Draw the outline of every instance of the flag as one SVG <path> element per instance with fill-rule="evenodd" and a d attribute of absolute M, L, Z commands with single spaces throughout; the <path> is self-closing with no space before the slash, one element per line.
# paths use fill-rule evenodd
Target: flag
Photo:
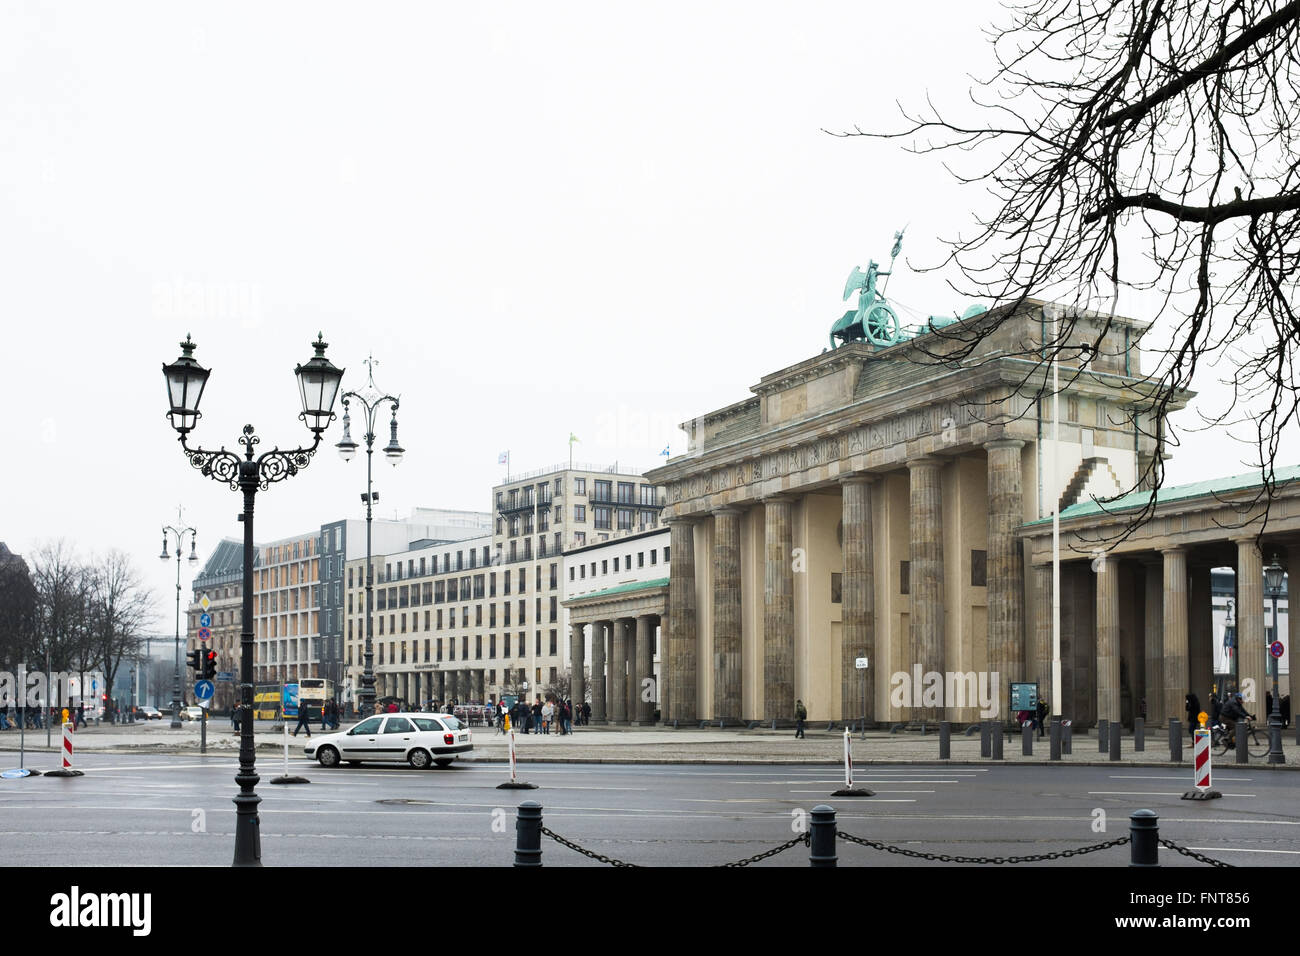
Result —
<path fill-rule="evenodd" d="M 498 464 L 503 465 L 508 464 L 509 451 L 500 453 L 498 460 Z"/>
<path fill-rule="evenodd" d="M 670 457 L 670 446 L 666 445 L 664 449 L 658 454 L 665 457 Z"/>
<path fill-rule="evenodd" d="M 572 432 L 569 437 L 569 443 L 571 444 L 580 441 Z"/>

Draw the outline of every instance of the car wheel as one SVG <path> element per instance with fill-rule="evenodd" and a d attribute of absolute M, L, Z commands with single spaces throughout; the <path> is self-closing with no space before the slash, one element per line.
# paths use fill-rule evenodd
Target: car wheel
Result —
<path fill-rule="evenodd" d="M 339 763 L 339 753 L 334 747 L 328 746 L 324 746 L 319 749 L 317 753 L 317 757 L 320 764 L 324 767 L 336 767 Z"/>
<path fill-rule="evenodd" d="M 408 760 L 412 768 L 419 770 L 427 769 L 430 765 L 430 756 L 428 752 L 422 749 L 417 748 L 408 755 Z"/>
<path fill-rule="evenodd" d="M 443 768 L 450 766 L 454 758 L 438 758 L 435 762 L 438 767 Z"/>

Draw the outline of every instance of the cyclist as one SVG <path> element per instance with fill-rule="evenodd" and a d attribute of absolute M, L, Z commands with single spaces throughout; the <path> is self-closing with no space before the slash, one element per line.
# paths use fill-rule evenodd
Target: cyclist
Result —
<path fill-rule="evenodd" d="M 1248 718 L 1252 721 L 1256 719 L 1255 715 L 1248 713 L 1244 707 L 1243 697 L 1240 693 L 1236 693 L 1223 708 L 1220 716 L 1226 728 L 1225 738 L 1228 746 L 1233 746 L 1235 742 L 1236 721 Z"/>

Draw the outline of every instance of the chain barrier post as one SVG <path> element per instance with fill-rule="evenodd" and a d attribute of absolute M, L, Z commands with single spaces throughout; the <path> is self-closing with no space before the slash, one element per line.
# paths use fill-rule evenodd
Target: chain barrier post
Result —
<path fill-rule="evenodd" d="M 1122 726 L 1119 721 L 1111 721 L 1108 728 L 1109 738 L 1109 757 L 1110 761 L 1121 761 L 1121 736 Z"/>
<path fill-rule="evenodd" d="M 1097 720 L 1098 748 L 1099 755 L 1107 753 L 1108 747 L 1108 740 L 1109 722 L 1106 718 Z"/>
<path fill-rule="evenodd" d="M 1139 809 L 1130 814 L 1130 867 L 1158 867 L 1159 831 L 1157 814 L 1151 810 Z"/>
<path fill-rule="evenodd" d="M 525 801 L 518 806 L 516 827 L 517 835 L 514 867 L 538 868 L 542 866 L 541 838 L 542 834 L 542 806 L 534 801 Z"/>
<path fill-rule="evenodd" d="M 1072 755 L 1072 748 L 1073 726 L 1072 721 L 1063 721 L 1063 730 L 1064 734 L 1063 741 L 1063 752 L 1067 755 Z"/>
<path fill-rule="evenodd" d="M 1004 759 L 1004 727 L 1000 721 L 990 722 L 992 750 L 992 759 L 999 760 Z"/>
<path fill-rule="evenodd" d="M 1169 739 L 1170 761 L 1176 763 L 1181 763 L 1182 755 L 1181 722 L 1178 719 L 1170 717 L 1169 720 Z"/>
<path fill-rule="evenodd" d="M 1061 719 L 1058 715 L 1053 715 L 1051 721 L 1049 732 L 1049 759 L 1052 761 L 1058 761 L 1062 759 L 1062 726 Z"/>
<path fill-rule="evenodd" d="M 951 722 L 944 721 L 939 723 L 939 759 L 950 759 L 951 737 Z"/>
<path fill-rule="evenodd" d="M 810 867 L 837 867 L 835 810 L 828 805 L 817 805 L 810 813 Z"/>
<path fill-rule="evenodd" d="M 1145 718 L 1137 717 L 1134 723 L 1134 752 L 1144 752 L 1145 748 Z"/>
<path fill-rule="evenodd" d="M 1026 722 L 1022 728 L 1022 756 L 1032 756 L 1033 752 L 1033 729 L 1032 722 Z"/>
<path fill-rule="evenodd" d="M 1236 753 L 1235 756 L 1235 762 L 1239 765 L 1248 764 L 1249 760 L 1248 743 L 1249 743 L 1243 720 L 1238 720 L 1235 732 Z"/>
<path fill-rule="evenodd" d="M 991 758 L 991 744 L 990 721 L 982 720 L 979 725 L 980 737 L 980 758 Z"/>

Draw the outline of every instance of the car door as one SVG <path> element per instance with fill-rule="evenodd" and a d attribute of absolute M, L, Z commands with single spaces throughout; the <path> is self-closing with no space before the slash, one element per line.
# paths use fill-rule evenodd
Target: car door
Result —
<path fill-rule="evenodd" d="M 340 739 L 341 758 L 345 760 L 377 760 L 374 751 L 379 744 L 381 724 L 384 718 L 376 716 L 368 718 L 355 726 Z"/>
<path fill-rule="evenodd" d="M 391 762 L 405 761 L 407 752 L 412 747 L 417 729 L 408 718 L 394 715 L 387 717 L 373 759 Z"/>

